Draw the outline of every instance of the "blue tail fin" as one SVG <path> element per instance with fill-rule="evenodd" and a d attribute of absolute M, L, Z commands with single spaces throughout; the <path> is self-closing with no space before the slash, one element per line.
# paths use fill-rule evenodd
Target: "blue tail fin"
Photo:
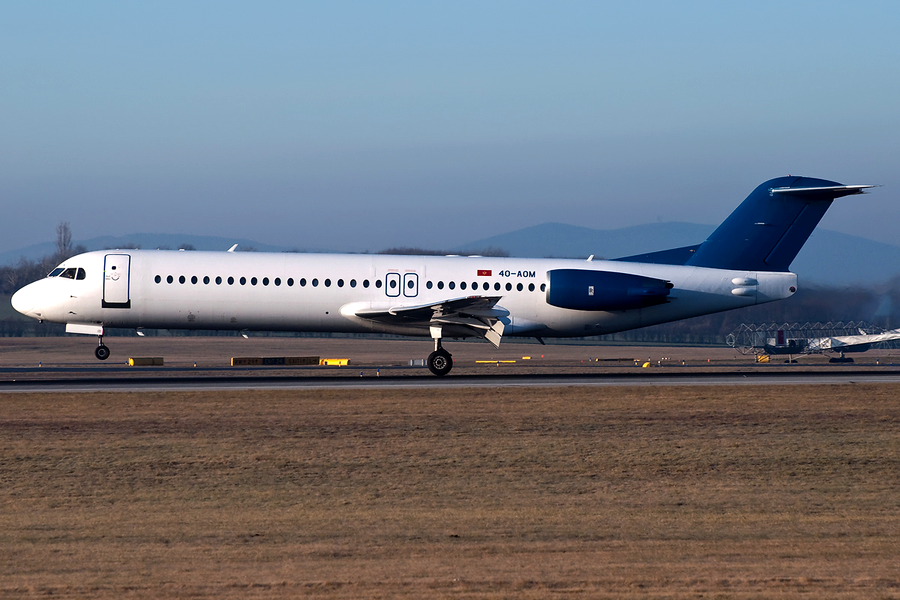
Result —
<path fill-rule="evenodd" d="M 788 271 L 791 263 L 835 198 L 860 193 L 869 185 L 846 186 L 832 181 L 801 177 L 782 177 L 767 181 L 756 188 L 732 214 L 693 253 L 685 264 L 691 266 L 754 271 Z"/>

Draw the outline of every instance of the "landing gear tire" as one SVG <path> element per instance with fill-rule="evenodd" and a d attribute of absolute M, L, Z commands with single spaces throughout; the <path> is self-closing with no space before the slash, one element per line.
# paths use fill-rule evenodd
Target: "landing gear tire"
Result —
<path fill-rule="evenodd" d="M 108 359 L 111 353 L 108 347 L 101 344 L 95 350 L 95 354 L 96 358 L 100 360 L 104 360 Z"/>
<path fill-rule="evenodd" d="M 431 353 L 427 360 L 427 364 L 430 371 L 437 376 L 443 376 L 449 373 L 452 368 L 453 364 L 452 358 L 449 352 L 441 348 Z"/>

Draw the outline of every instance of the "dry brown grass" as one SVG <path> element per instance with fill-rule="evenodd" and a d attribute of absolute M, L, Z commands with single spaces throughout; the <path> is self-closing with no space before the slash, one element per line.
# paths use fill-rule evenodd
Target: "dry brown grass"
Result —
<path fill-rule="evenodd" d="M 560 597 L 900 598 L 900 385 L 843 386 L 514 389 L 427 391 L 318 391 L 0 395 L 0 595 L 7 597 L 324 597 L 547 598 Z"/>

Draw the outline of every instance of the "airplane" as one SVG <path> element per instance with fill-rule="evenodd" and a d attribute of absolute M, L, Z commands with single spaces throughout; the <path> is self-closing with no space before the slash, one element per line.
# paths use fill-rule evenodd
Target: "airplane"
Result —
<path fill-rule="evenodd" d="M 845 353 L 861 353 L 870 350 L 874 344 L 900 340 L 900 328 L 878 333 L 869 333 L 858 327 L 858 334 L 811 337 L 802 330 L 792 331 L 778 328 L 770 338 L 771 331 L 763 331 L 749 332 L 742 336 L 738 334 L 730 334 L 727 339 L 731 345 L 739 350 L 742 354 L 778 355 L 821 354 L 828 352 L 838 353 L 841 359 L 845 358 Z M 749 338 L 749 344 L 743 347 L 741 342 L 746 343 Z"/>
<path fill-rule="evenodd" d="M 453 369 L 452 355 L 442 346 L 443 338 L 481 337 L 499 348 L 502 339 L 597 336 L 784 299 L 797 292 L 798 276 L 789 271 L 790 264 L 835 198 L 862 193 L 873 185 L 847 185 L 815 178 L 784 176 L 761 183 L 702 244 L 609 260 L 510 258 L 470 256 L 417 256 L 342 254 L 238 253 L 230 251 L 99 250 L 67 258 L 45 278 L 20 288 L 11 299 L 16 311 L 38 320 L 66 324 L 66 332 L 98 336 L 95 357 L 103 361 L 111 355 L 102 338 L 107 328 L 317 332 L 382 333 L 430 337 L 435 345 L 425 363 L 433 374 L 443 377 Z"/>

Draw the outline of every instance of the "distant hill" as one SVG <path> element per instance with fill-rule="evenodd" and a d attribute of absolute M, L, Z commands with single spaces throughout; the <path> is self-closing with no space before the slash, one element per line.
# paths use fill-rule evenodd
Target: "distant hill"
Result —
<path fill-rule="evenodd" d="M 597 258 L 615 258 L 701 243 L 714 230 L 716 226 L 677 222 L 648 224 L 612 230 L 599 230 L 557 223 L 539 225 L 479 240 L 453 248 L 454 252 L 465 254 L 484 247 L 504 248 L 512 256 L 536 257 L 586 258 L 592 254 Z M 804 282 L 812 282 L 825 285 L 844 286 L 855 284 L 872 285 L 882 283 L 900 274 L 900 247 L 828 230 L 816 229 L 791 266 Z"/>
<path fill-rule="evenodd" d="M 259 243 L 255 241 L 245 239 L 183 234 L 138 233 L 120 236 L 104 236 L 83 240 L 73 241 L 73 246 L 83 246 L 89 250 L 97 250 L 111 248 L 139 247 L 145 249 L 155 249 L 159 248 L 176 249 L 187 243 L 197 250 L 226 250 L 236 243 L 240 244 L 238 250 L 252 248 L 258 251 L 277 252 L 295 250 L 315 252 L 320 250 L 304 248 L 289 248 Z M 0 253 L 0 265 L 14 264 L 23 256 L 28 259 L 35 260 L 56 253 L 56 243 L 46 242 L 11 251 Z"/>
<path fill-rule="evenodd" d="M 536 257 L 586 258 L 592 254 L 597 258 L 615 258 L 700 243 L 714 230 L 713 226 L 679 222 L 641 225 L 612 230 L 600 230 L 558 223 L 549 223 L 538 225 L 472 242 L 452 249 L 456 252 L 464 253 L 490 246 L 504 249 L 512 256 Z"/>

